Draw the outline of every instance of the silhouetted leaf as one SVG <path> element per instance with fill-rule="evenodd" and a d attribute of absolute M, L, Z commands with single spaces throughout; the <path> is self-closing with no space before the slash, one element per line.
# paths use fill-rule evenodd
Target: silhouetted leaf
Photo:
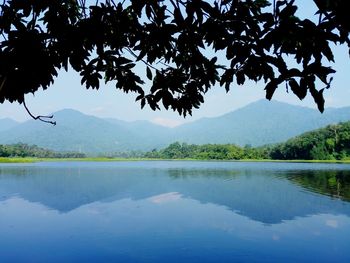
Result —
<path fill-rule="evenodd" d="M 52 84 L 60 69 L 72 68 L 80 74 L 82 83 L 87 88 L 100 88 L 100 82 L 114 82 L 115 86 L 125 92 L 136 92 L 143 108 L 147 102 L 153 110 L 159 109 L 159 102 L 183 115 L 190 114 L 203 103 L 203 95 L 212 87 L 219 83 L 228 91 L 233 81 L 242 86 L 247 80 L 266 81 L 266 98 L 271 99 L 279 84 L 286 82 L 299 99 L 305 98 L 308 89 L 321 111 L 324 103 L 322 92 L 315 89 L 316 76 L 329 88 L 334 70 L 326 63 L 335 61 L 331 48 L 335 44 L 349 44 L 350 21 L 348 17 L 347 0 L 322 1 L 314 0 L 319 9 L 317 13 L 323 16 L 317 23 L 312 17 L 298 18 L 297 7 L 304 8 L 301 4 L 291 0 L 276 1 L 275 14 L 272 8 L 265 8 L 272 2 L 266 0 L 244 1 L 233 0 L 215 1 L 194 0 L 174 1 L 134 0 L 116 3 L 112 1 L 90 1 L 87 11 L 79 5 L 83 1 L 61 0 L 39 1 L 5 1 L 1 6 L 0 30 L 2 34 L 0 45 L 0 103 L 7 101 L 23 102 L 25 93 L 34 93 L 40 88 L 45 90 Z M 149 89 L 142 80 L 139 72 L 144 72 L 151 85 L 150 94 L 144 95 Z M 223 53 L 227 60 L 226 66 L 221 66 Z M 144 67 L 144 71 L 138 69 Z"/>
<path fill-rule="evenodd" d="M 147 74 L 146 74 L 148 79 L 151 80 L 152 80 L 152 73 L 149 67 L 145 68 L 147 69 Z"/>
<path fill-rule="evenodd" d="M 274 93 L 278 86 L 277 82 L 273 80 L 271 81 L 267 84 L 265 88 L 266 92 L 266 99 L 271 100 Z"/>
<path fill-rule="evenodd" d="M 309 87 L 310 92 L 316 103 L 320 112 L 323 112 L 324 110 L 324 105 L 325 101 L 323 95 L 324 88 L 318 91 L 319 90 L 316 90 L 314 86 L 310 86 L 312 87 Z"/>
<path fill-rule="evenodd" d="M 299 86 L 299 85 L 295 79 L 291 79 L 288 83 L 291 88 L 292 92 L 297 95 L 301 100 L 304 99 L 307 93 L 307 90 L 303 87 Z"/>

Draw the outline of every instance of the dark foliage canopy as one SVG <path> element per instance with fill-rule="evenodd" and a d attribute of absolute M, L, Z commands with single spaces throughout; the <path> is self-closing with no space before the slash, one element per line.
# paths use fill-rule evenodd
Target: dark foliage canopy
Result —
<path fill-rule="evenodd" d="M 116 87 L 126 92 L 135 92 L 143 108 L 146 103 L 155 111 L 162 103 L 166 110 L 170 108 L 185 116 L 204 102 L 203 95 L 217 83 L 229 91 L 231 84 L 243 85 L 246 80 L 261 81 L 265 82 L 266 98 L 271 99 L 276 89 L 282 85 L 302 99 L 309 93 L 314 99 L 320 111 L 324 109 L 323 91 L 330 86 L 334 71 L 330 66 L 334 59 L 331 48 L 331 44 L 345 44 L 350 47 L 349 35 L 350 25 L 346 0 L 314 0 L 319 10 L 312 19 L 301 19 L 296 16 L 297 7 L 293 0 L 217 0 L 213 1 L 193 0 L 168 0 L 92 1 L 87 3 L 83 0 L 6 0 L 1 5 L 0 28 L 0 103 L 6 101 L 24 103 L 24 94 L 36 92 L 39 88 L 46 89 L 52 84 L 60 69 L 73 69 L 81 75 L 81 83 L 88 88 L 98 89 L 102 81 L 115 83 Z M 315 87 L 319 83 L 324 83 L 319 87 Z"/>

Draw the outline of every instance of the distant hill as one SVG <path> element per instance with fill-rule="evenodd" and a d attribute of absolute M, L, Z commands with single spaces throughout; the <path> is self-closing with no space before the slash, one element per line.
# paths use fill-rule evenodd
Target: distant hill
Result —
<path fill-rule="evenodd" d="M 350 121 L 337 124 L 329 125 L 323 128 L 304 133 L 300 135 L 290 139 L 283 143 L 277 145 L 273 147 L 270 153 L 270 157 L 274 159 L 283 159 L 290 160 L 294 159 L 319 160 L 340 159 L 349 158 L 350 154 Z"/>
<path fill-rule="evenodd" d="M 3 118 L 5 119 L 0 119 L 0 132 L 3 131 L 10 129 L 14 127 L 19 124 L 19 123 L 13 120 L 8 118 Z"/>
<path fill-rule="evenodd" d="M 0 144 L 4 144 L 21 142 L 59 151 L 69 151 L 84 152 L 92 154 L 137 150 L 148 151 L 154 148 L 162 148 L 176 141 L 198 144 L 213 143 L 231 143 L 243 146 L 247 144 L 254 146 L 281 142 L 299 134 L 331 124 L 350 120 L 350 107 L 335 109 L 328 109 L 322 114 L 316 110 L 274 101 L 261 100 L 229 113 L 215 118 L 205 118 L 173 128 L 167 128 L 145 121 L 127 122 L 114 119 L 103 119 L 87 115 L 74 110 L 64 110 L 53 113 L 58 125 L 54 126 L 32 120 L 18 124 L 0 126 L 0 133 Z"/>
<path fill-rule="evenodd" d="M 143 132 L 144 128 L 140 128 L 137 124 L 134 129 L 132 124 L 120 121 L 107 120 L 87 115 L 77 111 L 69 109 L 66 109 L 53 113 L 57 126 L 50 125 L 37 121 L 31 120 L 17 125 L 10 129 L 0 132 L 0 143 L 5 144 L 20 142 L 39 146 L 58 151 L 73 151 L 93 154 L 106 153 L 110 153 L 119 151 L 138 150 L 148 149 L 160 146 L 155 142 L 148 141 L 149 138 Z M 151 122 L 141 126 L 150 128 Z M 159 127 L 160 132 L 164 127 Z"/>
<path fill-rule="evenodd" d="M 177 128 L 175 137 L 178 141 L 197 144 L 214 143 L 234 143 L 243 146 L 247 144 L 254 146 L 258 146 L 266 144 L 281 142 L 307 131 L 315 129 L 334 123 L 350 120 L 350 107 L 346 107 L 337 109 L 326 109 L 323 114 L 316 110 L 309 108 L 297 106 L 275 101 L 260 100 L 235 111 L 229 113 L 215 118 L 205 118 L 192 123 L 183 125 Z"/>
<path fill-rule="evenodd" d="M 162 126 L 146 121 L 137 121 L 129 122 L 109 118 L 111 119 L 104 119 L 111 123 L 119 125 L 130 131 L 130 134 L 133 134 L 134 137 L 129 140 L 137 140 L 135 141 L 139 144 L 129 150 L 141 150 L 157 148 L 165 146 L 169 140 L 169 136 L 172 132 L 172 128 Z"/>
<path fill-rule="evenodd" d="M 257 147 L 242 147 L 232 144 L 203 144 L 199 145 L 175 142 L 164 148 L 157 151 L 151 151 L 144 154 L 145 158 L 160 159 L 186 159 L 209 160 L 246 160 L 250 159 L 257 160 L 267 159 L 280 160 L 350 160 L 350 121 L 328 125 L 322 128 L 306 132 L 300 135 L 291 138 L 284 142 Z"/>

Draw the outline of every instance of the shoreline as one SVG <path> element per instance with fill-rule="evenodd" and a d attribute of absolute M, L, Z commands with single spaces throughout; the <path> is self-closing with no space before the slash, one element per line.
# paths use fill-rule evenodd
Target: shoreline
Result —
<path fill-rule="evenodd" d="M 117 158 L 97 157 L 75 158 L 46 158 L 24 157 L 0 157 L 0 163 L 26 163 L 49 162 L 122 162 L 153 161 L 182 161 L 215 162 L 266 162 L 289 163 L 329 163 L 350 164 L 350 160 L 285 160 L 263 159 L 246 159 L 234 160 L 196 159 L 186 158 L 188 159 L 166 159 L 144 158 Z"/>

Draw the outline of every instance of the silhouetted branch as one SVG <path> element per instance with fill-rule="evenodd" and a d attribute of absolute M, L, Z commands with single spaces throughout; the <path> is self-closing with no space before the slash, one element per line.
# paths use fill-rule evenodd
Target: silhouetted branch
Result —
<path fill-rule="evenodd" d="M 45 116 L 41 115 L 35 116 L 31 113 L 26 105 L 25 100 L 23 100 L 23 104 L 25 109 L 30 116 L 35 120 L 39 120 L 46 123 L 49 123 L 55 126 L 56 125 L 56 121 L 45 120 L 48 119 L 52 119 L 53 117 L 53 115 Z"/>
<path fill-rule="evenodd" d="M 158 69 L 143 59 L 140 59 L 140 61 L 141 61 L 146 65 L 155 70 L 158 71 Z M 138 57 L 130 48 L 126 48 L 127 51 L 133 56 L 137 59 L 138 59 Z"/>
<path fill-rule="evenodd" d="M 1 91 L 2 90 L 7 78 L 6 76 L 4 77 L 3 78 L 0 85 L 0 93 Z M 1 74 L 0 77 L 2 77 Z"/>

